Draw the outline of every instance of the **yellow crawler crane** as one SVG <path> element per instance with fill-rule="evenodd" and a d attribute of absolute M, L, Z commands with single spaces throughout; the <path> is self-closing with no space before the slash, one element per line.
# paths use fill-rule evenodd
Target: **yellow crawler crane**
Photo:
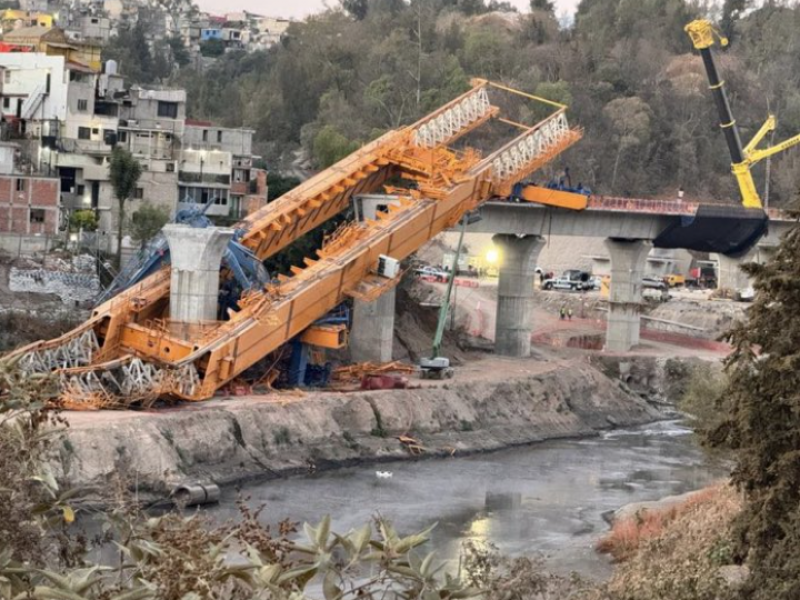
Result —
<path fill-rule="evenodd" d="M 55 371 L 59 374 L 65 404 L 71 408 L 123 407 L 168 396 L 191 400 L 209 399 L 216 390 L 303 332 L 348 297 L 374 298 L 397 282 L 375 276 L 374 270 L 381 254 L 401 261 L 442 231 L 454 226 L 466 212 L 493 197 L 507 196 L 514 184 L 549 162 L 580 139 L 582 131 L 569 127 L 565 107 L 544 101 L 555 109 L 538 123 L 528 126 L 505 119 L 489 96 L 509 94 L 530 101 L 541 100 L 480 79 L 471 90 L 411 126 L 385 134 L 244 220 L 238 227 L 248 230 L 241 241 L 263 261 L 347 208 L 353 196 L 380 190 L 391 179 L 405 184 L 389 190 L 401 200 L 373 221 L 348 224 L 331 237 L 314 258 L 309 257 L 278 283 L 244 295 L 227 320 L 190 326 L 169 321 L 170 276 L 167 267 L 97 308 L 89 321 L 61 338 L 28 346 L 13 353 L 22 369 L 30 373 Z M 490 121 L 500 119 L 521 131 L 485 157 L 461 139 L 459 151 L 449 146 Z"/>
<path fill-rule="evenodd" d="M 732 171 L 737 181 L 742 199 L 742 204 L 745 208 L 756 209 L 763 207 L 753 179 L 751 168 L 760 161 L 794 146 L 800 144 L 800 134 L 774 146 L 758 149 L 765 136 L 776 129 L 776 119 L 774 115 L 769 115 L 767 120 L 747 145 L 743 147 L 736 122 L 733 117 L 725 88 L 725 82 L 720 78 L 711 49 L 718 39 L 720 46 L 725 47 L 729 42 L 709 20 L 697 20 L 688 24 L 684 29 L 692 41 L 694 47 L 702 57 L 709 81 L 710 88 L 716 102 L 720 120 L 720 126 L 723 130 L 732 160 Z"/>

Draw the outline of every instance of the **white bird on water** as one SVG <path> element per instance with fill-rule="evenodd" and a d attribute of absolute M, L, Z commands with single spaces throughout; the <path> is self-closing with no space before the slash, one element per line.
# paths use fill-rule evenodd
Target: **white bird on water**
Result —
<path fill-rule="evenodd" d="M 377 478 L 380 479 L 389 479 L 393 477 L 393 473 L 389 471 L 376 471 L 375 473 Z"/>

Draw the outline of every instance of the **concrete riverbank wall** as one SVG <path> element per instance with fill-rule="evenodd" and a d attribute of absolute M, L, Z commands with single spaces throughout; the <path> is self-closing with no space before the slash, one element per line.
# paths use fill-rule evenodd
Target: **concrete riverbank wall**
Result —
<path fill-rule="evenodd" d="M 604 430 L 649 422 L 664 416 L 656 407 L 603 366 L 595 368 L 586 357 L 545 361 L 503 359 L 492 357 L 464 366 L 454 380 L 419 389 L 344 393 L 271 394 L 266 396 L 223 399 L 149 412 L 67 413 L 70 427 L 63 433 L 53 459 L 60 478 L 74 486 L 90 486 L 102 493 L 120 473 L 146 499 L 162 498 L 179 483 L 203 481 L 224 485 L 364 462 L 415 458 L 399 436 L 413 436 L 423 448 L 422 456 L 446 456 L 499 449 L 556 438 L 587 436 Z"/>

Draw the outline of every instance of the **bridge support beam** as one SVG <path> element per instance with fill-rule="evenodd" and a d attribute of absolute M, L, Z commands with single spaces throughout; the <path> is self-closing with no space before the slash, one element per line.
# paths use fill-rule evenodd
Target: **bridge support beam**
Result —
<path fill-rule="evenodd" d="M 647 257 L 652 247 L 652 242 L 648 240 L 633 240 L 607 239 L 605 243 L 611 257 L 611 277 L 608 318 L 605 350 L 617 352 L 626 352 L 639 343 L 640 337 L 640 308 L 642 296 L 642 283 Z"/>
<path fill-rule="evenodd" d="M 234 230 L 212 227 L 200 229 L 178 224 L 168 224 L 163 230 L 170 248 L 171 262 L 170 319 L 181 323 L 194 323 L 217 320 L 219 287 L 219 277 L 221 260 L 228 243 L 234 234 Z"/>
<path fill-rule="evenodd" d="M 499 276 L 495 339 L 495 352 L 500 355 L 514 357 L 530 357 L 531 346 L 533 297 L 536 265 L 540 253 L 545 243 L 544 238 L 532 235 L 524 236 L 505 234 L 493 235 L 493 243 L 500 248 L 502 261 Z"/>
<path fill-rule="evenodd" d="M 353 324 L 350 335 L 350 343 L 351 357 L 354 362 L 366 362 L 385 363 L 392 361 L 395 314 L 396 288 L 392 288 L 384 293 L 377 299 L 371 302 L 366 302 L 359 300 L 354 300 Z"/>

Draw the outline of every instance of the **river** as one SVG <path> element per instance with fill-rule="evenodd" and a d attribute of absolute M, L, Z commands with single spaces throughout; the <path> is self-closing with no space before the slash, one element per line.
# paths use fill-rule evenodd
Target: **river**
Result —
<path fill-rule="evenodd" d="M 514 556 L 537 553 L 544 554 L 548 568 L 563 575 L 575 571 L 589 577 L 604 578 L 612 569 L 607 559 L 594 553 L 594 543 L 608 529 L 602 515 L 630 502 L 652 500 L 697 489 L 726 475 L 724 467 L 711 463 L 693 441 L 691 432 L 675 420 L 628 430 L 613 431 L 596 438 L 554 441 L 492 453 L 457 458 L 398 462 L 338 470 L 301 477 L 273 480 L 246 487 L 252 505 L 266 504 L 265 519 L 277 521 L 286 517 L 296 521 L 316 522 L 324 514 L 331 514 L 335 532 L 343 532 L 362 525 L 378 513 L 391 520 L 401 534 L 415 532 L 437 521 L 431 542 L 441 560 L 456 561 L 463 541 L 473 539 L 493 542 L 503 554 Z M 237 493 L 228 489 L 217 507 L 208 507 L 208 513 L 220 521 L 235 517 Z M 392 472 L 391 479 L 378 479 L 376 470 Z"/>

